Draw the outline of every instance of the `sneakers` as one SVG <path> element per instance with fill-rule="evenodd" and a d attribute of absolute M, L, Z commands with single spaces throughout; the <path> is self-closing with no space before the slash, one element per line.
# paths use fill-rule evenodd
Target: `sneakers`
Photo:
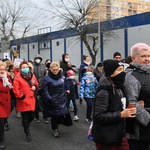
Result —
<path fill-rule="evenodd" d="M 57 129 L 53 131 L 55 132 L 53 134 L 55 138 L 58 138 L 59 137 L 59 133 Z"/>
<path fill-rule="evenodd" d="M 86 117 L 86 121 L 89 125 L 91 123 L 91 119 L 87 119 Z"/>
<path fill-rule="evenodd" d="M 35 118 L 35 121 L 36 123 L 40 123 L 40 120 L 37 118 Z"/>
<path fill-rule="evenodd" d="M 49 124 L 49 120 L 47 119 L 43 119 L 43 123 L 48 124 Z"/>
<path fill-rule="evenodd" d="M 4 127 L 4 131 L 8 131 L 9 130 L 9 126 L 8 123 L 5 123 Z"/>
<path fill-rule="evenodd" d="M 20 112 L 16 112 L 16 116 L 17 118 L 21 118 L 21 113 Z"/>
<path fill-rule="evenodd" d="M 77 115 L 75 116 L 74 116 L 73 120 L 76 121 L 80 120 L 79 119 Z"/>

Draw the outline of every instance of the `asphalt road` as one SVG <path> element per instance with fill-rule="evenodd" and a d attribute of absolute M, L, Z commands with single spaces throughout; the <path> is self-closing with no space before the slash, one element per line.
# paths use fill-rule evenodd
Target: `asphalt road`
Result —
<path fill-rule="evenodd" d="M 30 142 L 26 142 L 25 137 L 25 136 L 21 122 L 21 119 L 16 118 L 15 111 L 13 111 L 8 120 L 10 130 L 5 132 L 5 140 L 6 150 L 96 150 L 94 142 L 87 139 L 87 133 L 89 126 L 85 121 L 86 106 L 85 102 L 81 105 L 80 105 L 77 100 L 78 108 L 78 116 L 80 120 L 78 122 L 74 122 L 73 126 L 69 127 L 64 126 L 60 125 L 59 129 L 60 133 L 60 137 L 58 138 L 54 138 L 53 136 L 53 132 L 51 129 L 51 125 L 49 124 L 45 124 L 41 122 L 39 123 L 32 122 L 30 128 L 32 137 L 32 141 Z M 42 120 L 42 115 L 40 112 L 40 119 Z M 71 114 L 73 119 L 73 111 Z"/>

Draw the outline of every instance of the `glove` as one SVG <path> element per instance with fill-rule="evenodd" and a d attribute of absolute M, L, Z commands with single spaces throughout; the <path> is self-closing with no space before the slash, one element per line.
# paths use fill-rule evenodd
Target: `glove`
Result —
<path fill-rule="evenodd" d="M 17 99 L 19 100 L 24 100 L 25 99 L 25 95 L 24 95 L 20 98 Z"/>

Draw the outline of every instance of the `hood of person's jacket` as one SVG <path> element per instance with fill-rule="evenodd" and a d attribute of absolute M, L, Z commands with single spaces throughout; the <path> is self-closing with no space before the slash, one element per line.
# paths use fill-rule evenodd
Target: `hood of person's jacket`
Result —
<path fill-rule="evenodd" d="M 67 54 L 63 54 L 62 57 L 62 61 L 66 63 L 67 63 L 65 60 L 65 55 Z"/>
<path fill-rule="evenodd" d="M 34 58 L 34 62 L 35 60 L 35 59 L 39 58 L 41 61 L 41 63 L 43 59 L 42 58 L 40 55 L 41 54 L 36 54 Z"/>

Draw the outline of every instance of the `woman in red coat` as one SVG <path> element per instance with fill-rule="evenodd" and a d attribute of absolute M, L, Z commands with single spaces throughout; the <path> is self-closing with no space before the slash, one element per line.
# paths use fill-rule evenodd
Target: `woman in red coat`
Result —
<path fill-rule="evenodd" d="M 6 63 L 0 61 L 0 149 L 5 149 L 4 140 L 4 118 L 6 118 L 10 115 L 11 111 L 11 103 L 10 90 L 12 87 L 11 81 L 7 75 L 6 72 Z"/>
<path fill-rule="evenodd" d="M 29 71 L 29 67 L 28 62 L 24 61 L 20 63 L 20 72 L 15 76 L 13 84 L 13 91 L 15 95 L 16 99 L 16 108 L 18 112 L 21 112 L 22 119 L 22 123 L 24 128 L 24 131 L 26 135 L 26 141 L 30 142 L 31 141 L 31 137 L 29 129 L 29 126 L 33 119 L 34 119 L 35 103 L 35 92 L 38 86 L 38 83 L 36 78 L 34 74 L 33 74 Z"/>

